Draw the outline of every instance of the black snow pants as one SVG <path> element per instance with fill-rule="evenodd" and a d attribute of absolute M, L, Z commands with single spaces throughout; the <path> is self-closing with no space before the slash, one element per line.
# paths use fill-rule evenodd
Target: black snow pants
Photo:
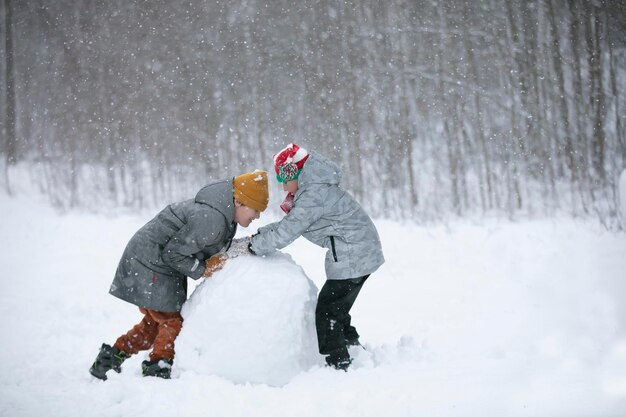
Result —
<path fill-rule="evenodd" d="M 347 346 L 358 344 L 359 335 L 356 330 L 351 324 L 351 317 L 349 313 L 364 283 L 369 275 L 358 278 L 342 280 L 327 280 L 319 293 L 316 310 L 316 324 L 319 352 L 324 355 L 330 355 L 329 359 L 333 362 L 349 358 Z"/>

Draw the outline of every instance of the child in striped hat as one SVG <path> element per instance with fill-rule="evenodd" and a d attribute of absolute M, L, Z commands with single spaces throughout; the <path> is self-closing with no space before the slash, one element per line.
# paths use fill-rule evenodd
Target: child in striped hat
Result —
<path fill-rule="evenodd" d="M 327 249 L 325 264 L 327 280 L 319 294 L 316 309 L 316 324 L 319 352 L 326 356 L 327 364 L 337 369 L 347 370 L 351 363 L 348 346 L 359 345 L 359 335 L 351 322 L 350 310 L 366 279 L 385 262 L 378 233 L 370 218 L 352 196 L 340 187 L 341 173 L 337 165 L 315 152 L 309 152 L 293 143 L 274 155 L 274 166 L 277 180 L 282 183 L 287 195 L 281 206 L 286 215 L 281 221 L 260 228 L 259 233 L 253 236 L 249 247 L 252 252 L 258 255 L 269 254 L 288 245 L 301 235 L 313 243 Z"/>

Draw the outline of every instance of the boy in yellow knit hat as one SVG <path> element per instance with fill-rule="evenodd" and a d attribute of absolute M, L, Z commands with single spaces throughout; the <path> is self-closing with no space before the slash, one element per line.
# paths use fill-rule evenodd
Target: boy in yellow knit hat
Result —
<path fill-rule="evenodd" d="M 143 375 L 169 379 L 174 356 L 174 342 L 182 327 L 183 320 L 180 311 L 187 298 L 187 276 L 195 279 L 210 277 L 212 273 L 222 268 L 228 257 L 225 252 L 231 244 L 238 225 L 246 227 L 266 209 L 269 200 L 267 171 L 255 171 L 232 178 L 216 181 L 202 188 L 193 199 L 169 205 L 137 232 L 130 240 L 119 263 L 110 291 L 112 295 L 138 306 L 143 316 L 142 321 L 116 340 L 113 346 L 104 343 L 90 370 L 91 375 L 106 381 L 106 372 L 112 369 L 120 373 L 122 362 L 133 354 L 152 348 L 149 359 L 142 364 Z"/>

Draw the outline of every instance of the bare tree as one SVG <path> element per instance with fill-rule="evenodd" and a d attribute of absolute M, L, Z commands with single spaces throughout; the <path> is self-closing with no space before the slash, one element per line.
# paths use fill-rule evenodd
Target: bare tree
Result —
<path fill-rule="evenodd" d="M 16 149 L 16 107 L 15 84 L 15 75 L 14 62 L 15 56 L 13 36 L 14 29 L 13 16 L 13 6 L 11 0 L 4 0 L 5 24 L 5 46 L 6 96 L 5 101 L 6 111 L 4 133 L 5 175 L 5 184 L 7 193 L 11 195 L 11 189 L 9 179 L 9 167 L 17 162 Z"/>

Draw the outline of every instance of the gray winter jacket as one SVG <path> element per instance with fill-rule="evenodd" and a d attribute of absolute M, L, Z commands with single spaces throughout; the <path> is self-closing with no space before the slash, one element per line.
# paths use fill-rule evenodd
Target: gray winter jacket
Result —
<path fill-rule="evenodd" d="M 345 191 L 339 187 L 341 175 L 338 166 L 315 152 L 311 152 L 298 179 L 299 186 L 294 198 L 293 208 L 281 221 L 259 228 L 259 234 L 253 237 L 251 248 L 257 255 L 264 255 L 286 246 L 302 235 L 314 244 L 328 249 L 325 258 L 325 267 L 327 278 L 333 280 L 356 278 L 372 273 L 382 265 L 384 261 L 380 240 L 374 224 L 359 204 Z"/>
<path fill-rule="evenodd" d="M 113 295 L 138 306 L 164 312 L 178 312 L 187 298 L 187 276 L 196 279 L 201 278 L 205 270 L 204 261 L 221 250 L 228 248 L 236 231 L 236 225 L 234 221 L 233 190 L 232 179 L 214 182 L 201 189 L 194 199 L 169 205 L 135 234 L 128 243 L 118 266 L 110 291 Z"/>

